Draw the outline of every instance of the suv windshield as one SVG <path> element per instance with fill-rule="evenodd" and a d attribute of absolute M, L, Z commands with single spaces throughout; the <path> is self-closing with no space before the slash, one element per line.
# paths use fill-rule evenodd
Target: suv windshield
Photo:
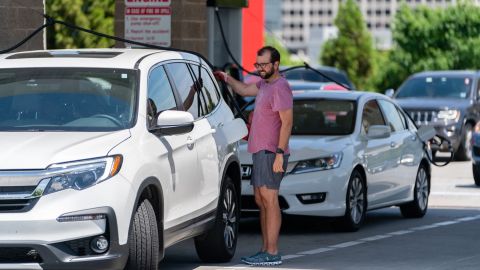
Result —
<path fill-rule="evenodd" d="M 134 119 L 137 73 L 133 70 L 78 68 L 36 68 L 32 69 L 0 69 L 0 131 L 110 131 L 128 128 L 134 124 Z"/>
<path fill-rule="evenodd" d="M 293 122 L 292 135 L 344 135 L 351 134 L 353 131 L 355 123 L 355 101 L 323 99 L 315 99 L 313 100 L 295 100 L 293 107 Z"/>
<path fill-rule="evenodd" d="M 419 77 L 408 79 L 398 90 L 396 98 L 424 97 L 433 98 L 467 98 L 473 83 L 472 77 L 461 77 L 429 76 L 427 77 Z"/>

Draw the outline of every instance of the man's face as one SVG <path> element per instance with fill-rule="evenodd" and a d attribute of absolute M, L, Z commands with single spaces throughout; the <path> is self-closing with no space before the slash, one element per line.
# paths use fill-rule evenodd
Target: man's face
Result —
<path fill-rule="evenodd" d="M 257 56 L 255 66 L 259 74 L 262 79 L 268 79 L 275 73 L 276 69 L 275 63 L 271 63 L 271 59 L 270 54 L 269 52 L 265 52 L 265 53 L 259 56 Z"/>

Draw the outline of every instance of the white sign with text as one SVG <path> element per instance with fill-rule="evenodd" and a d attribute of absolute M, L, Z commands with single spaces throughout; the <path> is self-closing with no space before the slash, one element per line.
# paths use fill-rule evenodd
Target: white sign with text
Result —
<path fill-rule="evenodd" d="M 171 42 L 171 13 L 170 0 L 126 0 L 125 15 L 125 38 L 131 40 L 166 47 L 170 46 Z M 137 5 L 140 3 L 144 4 L 141 6 Z M 132 46 L 136 46 L 133 43 Z"/>

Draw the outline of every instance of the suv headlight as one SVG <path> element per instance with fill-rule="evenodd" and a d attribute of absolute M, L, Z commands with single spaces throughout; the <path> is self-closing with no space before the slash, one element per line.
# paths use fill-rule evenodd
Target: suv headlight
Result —
<path fill-rule="evenodd" d="M 438 119 L 453 120 L 458 120 L 460 116 L 460 111 L 456 110 L 443 110 L 438 112 L 437 117 Z"/>
<path fill-rule="evenodd" d="M 48 179 L 49 183 L 43 195 L 49 194 L 67 189 L 83 190 L 94 185 L 110 178 L 118 173 L 121 167 L 122 161 L 122 156 L 120 155 L 87 160 L 56 164 L 49 166 L 48 170 L 51 170 L 51 176 L 42 180 Z"/>
<path fill-rule="evenodd" d="M 298 162 L 294 168 L 291 173 L 294 174 L 310 172 L 314 171 L 334 169 L 339 167 L 342 161 L 343 153 L 339 152 L 340 153 L 335 153 L 331 155 L 314 159 L 304 160 Z"/>

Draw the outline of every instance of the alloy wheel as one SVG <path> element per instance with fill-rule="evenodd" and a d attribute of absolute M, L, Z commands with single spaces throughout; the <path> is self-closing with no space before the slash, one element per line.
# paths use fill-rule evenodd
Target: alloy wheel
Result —
<path fill-rule="evenodd" d="M 231 188 L 227 188 L 225 195 L 223 199 L 223 208 L 222 219 L 225 225 L 224 234 L 224 239 L 226 247 L 230 249 L 234 247 L 236 236 L 237 219 L 236 214 L 237 210 L 233 192 L 234 192 Z"/>
<path fill-rule="evenodd" d="M 429 183 L 428 182 L 428 177 L 426 172 L 424 168 L 422 167 L 419 171 L 417 175 L 416 183 L 416 187 L 417 195 L 418 205 L 421 210 L 423 210 L 427 207 L 428 201 L 428 191 L 429 193 L 428 187 Z"/>
<path fill-rule="evenodd" d="M 352 220 L 355 224 L 358 224 L 361 220 L 365 210 L 364 207 L 365 203 L 364 202 L 364 191 L 363 184 L 360 178 L 359 177 L 355 177 L 352 181 L 352 183 L 349 192 L 349 199 L 350 213 Z"/>

